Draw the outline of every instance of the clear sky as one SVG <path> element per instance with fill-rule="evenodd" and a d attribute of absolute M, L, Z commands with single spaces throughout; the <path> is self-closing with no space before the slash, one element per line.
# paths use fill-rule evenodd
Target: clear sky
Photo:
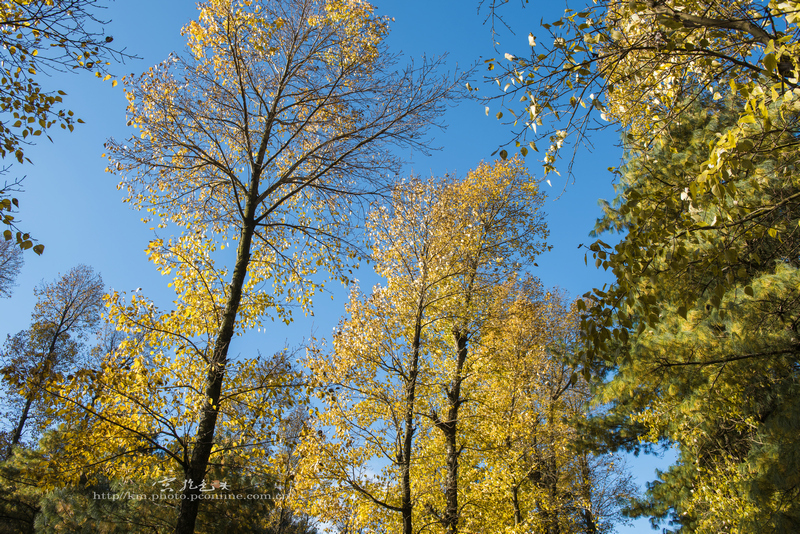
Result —
<path fill-rule="evenodd" d="M 14 165 L 11 176 L 26 176 L 21 202 L 20 225 L 47 247 L 40 258 L 29 252 L 12 299 L 0 299 L 0 337 L 27 328 L 34 303 L 33 289 L 41 280 L 50 281 L 80 262 L 91 266 L 101 273 L 107 287 L 128 292 L 141 287 L 142 293 L 162 304 L 168 304 L 167 278 L 160 276 L 148 262 L 143 250 L 155 234 L 139 221 L 141 215 L 123 205 L 114 177 L 104 172 L 103 143 L 107 137 L 123 138 L 131 134 L 125 126 L 125 101 L 122 91 L 85 74 L 56 74 L 40 83 L 47 88 L 64 89 L 66 105 L 86 122 L 70 134 L 59 130 L 52 133 L 53 143 L 43 140 L 26 152 L 34 164 Z M 374 0 L 380 14 L 395 18 L 388 41 L 393 52 L 402 52 L 407 61 L 446 54 L 449 69 L 466 69 L 491 57 L 502 57 L 504 52 L 528 51 L 527 32 L 537 33 L 539 19 L 558 19 L 565 7 L 564 0 L 530 3 L 525 10 L 509 5 L 504 12 L 516 35 L 503 34 L 495 50 L 490 26 L 484 23 L 487 13 L 478 11 L 478 0 Z M 584 251 L 577 247 L 592 240 L 587 236 L 600 212 L 596 202 L 600 198 L 613 199 L 612 176 L 606 169 L 619 164 L 620 149 L 615 146 L 616 134 L 612 132 L 593 140 L 594 150 L 580 152 L 574 168 L 574 182 L 549 176 L 553 186 L 541 185 L 550 197 L 545 207 L 553 250 L 539 258 L 536 273 L 547 286 L 559 286 L 575 297 L 610 280 L 609 274 L 584 265 Z M 182 53 L 184 41 L 179 29 L 197 14 L 192 0 L 119 0 L 112 2 L 103 17 L 111 20 L 105 31 L 114 37 L 114 44 L 141 58 L 112 67 L 115 74 L 140 73 L 173 52 Z M 509 138 L 509 134 L 480 103 L 466 101 L 449 110 L 443 121 L 449 126 L 445 132 L 435 132 L 434 146 L 442 147 L 429 157 L 418 154 L 400 154 L 409 160 L 407 171 L 424 175 L 450 173 L 465 174 Z M 237 350 L 244 351 L 263 346 L 266 353 L 286 343 L 297 345 L 314 331 L 318 337 L 328 335 L 344 311 L 345 291 L 337 287 L 333 298 L 320 298 L 313 318 L 298 317 L 290 328 L 276 322 L 267 332 L 255 333 Z M 632 462 L 640 485 L 652 477 L 654 461 L 638 459 Z M 532 176 L 542 177 L 535 153 L 527 155 Z M 364 290 L 377 280 L 367 269 L 359 275 Z M 619 532 L 649 531 L 644 520 Z M 476 81 L 487 72 L 479 65 Z M 489 86 L 481 86 L 481 94 L 492 90 Z"/>

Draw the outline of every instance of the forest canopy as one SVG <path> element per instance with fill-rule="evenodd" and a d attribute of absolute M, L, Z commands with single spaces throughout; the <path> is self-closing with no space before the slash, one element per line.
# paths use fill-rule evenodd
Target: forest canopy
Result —
<path fill-rule="evenodd" d="M 206 0 L 182 27 L 180 48 L 119 79 L 125 128 L 104 131 L 104 170 L 149 232 L 142 267 L 101 260 L 103 277 L 82 258 L 30 284 L 21 258 L 34 241 L 17 227 L 19 181 L 4 186 L 0 199 L 9 246 L 0 249 L 0 296 L 31 299 L 32 313 L 8 312 L 15 325 L 0 349 L 3 421 L 0 430 L 0 532 L 464 533 L 611 533 L 642 517 L 675 533 L 780 533 L 800 530 L 798 363 L 800 191 L 796 166 L 800 107 L 800 3 L 792 1 L 596 0 L 579 9 L 482 1 L 476 20 L 496 54 L 464 73 L 448 57 L 404 57 L 392 41 L 393 11 L 364 0 Z M 3 122 L 4 162 L 26 165 L 32 137 L 79 122 L 41 82 L 39 68 L 89 70 L 107 79 L 121 54 L 111 47 L 100 1 L 10 0 L 0 6 L 7 86 Z M 547 282 L 554 252 L 577 245 L 579 267 L 599 270 L 602 282 L 578 275 L 579 299 Z M 595 214 L 572 207 L 569 224 L 582 225 L 573 244 L 552 212 L 592 181 L 614 182 Z M 640 491 L 626 462 L 635 454 L 672 450 L 675 459 Z M 448 171 L 414 172 L 443 137 Z M 483 124 L 449 137 L 441 130 L 477 109 Z M 609 172 L 584 166 L 592 145 L 608 146 Z M 453 156 L 449 145 L 468 138 L 472 147 Z M 109 250 L 132 248 L 122 231 Z M 547 199 L 558 172 L 565 189 Z M 73 238 L 65 240 L 76 253 L 89 249 Z M 554 269 L 574 272 L 563 254 Z"/>

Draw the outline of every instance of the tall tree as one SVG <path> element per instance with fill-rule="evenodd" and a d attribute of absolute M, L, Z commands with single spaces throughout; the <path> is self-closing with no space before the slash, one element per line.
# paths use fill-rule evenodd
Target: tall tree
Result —
<path fill-rule="evenodd" d="M 633 496 L 635 491 L 622 465 L 614 466 L 618 458 L 591 455 L 575 447 L 579 436 L 576 422 L 587 417 L 591 410 L 589 385 L 575 373 L 564 355 L 575 349 L 578 338 L 577 313 L 559 292 L 546 292 L 535 277 L 510 280 L 495 288 L 492 314 L 470 344 L 471 365 L 463 383 L 465 401 L 460 408 L 459 433 L 459 500 L 460 506 L 459 531 L 474 532 L 503 529 L 508 532 L 609 532 L 620 519 L 621 505 Z M 421 457 L 430 456 L 442 442 L 434 438 L 433 443 L 424 443 Z"/>
<path fill-rule="evenodd" d="M 641 441 L 674 443 L 680 454 L 677 463 L 651 487 L 649 496 L 633 512 L 671 519 L 686 532 L 786 532 L 800 526 L 795 427 L 800 417 L 797 404 L 800 309 L 798 262 L 798 180 L 792 157 L 780 149 L 763 151 L 751 160 L 752 170 L 731 175 L 720 187 L 700 195 L 692 185 L 705 167 L 710 145 L 738 126 L 734 102 L 701 97 L 653 150 L 629 153 L 619 186 L 620 196 L 597 228 L 625 231 L 624 240 L 607 254 L 601 244 L 592 245 L 597 262 L 614 270 L 617 282 L 588 307 L 584 323 L 591 343 L 587 352 L 614 366 L 613 379 L 603 386 L 601 399 L 613 408 L 601 419 L 602 427 L 613 429 L 609 444 L 637 449 Z M 764 146 L 781 147 L 795 142 L 784 122 L 794 123 L 798 117 L 771 110 L 772 131 L 764 135 Z"/>
<path fill-rule="evenodd" d="M 551 171 L 567 136 L 587 134 L 592 115 L 624 128 L 625 155 L 619 201 L 599 228 L 620 228 L 626 237 L 614 248 L 599 240 L 590 247 L 597 266 L 613 270 L 615 284 L 588 294 L 582 327 L 587 343 L 578 360 L 588 377 L 594 368 L 611 367 L 613 375 L 601 398 L 618 404 L 604 422 L 612 430 L 611 445 L 638 449 L 643 438 L 677 444 L 682 454 L 678 465 L 653 487 L 652 500 L 637 510 L 672 517 L 685 531 L 777 531 L 797 529 L 797 479 L 781 474 L 793 464 L 795 444 L 788 429 L 797 424 L 797 223 L 800 200 L 795 162 L 798 154 L 798 31 L 800 6 L 797 2 L 639 1 L 602 1 L 543 26 L 550 38 L 530 36 L 531 54 L 510 54 L 498 65 L 514 96 L 524 96 L 527 128 L 551 143 L 544 163 Z M 536 126 L 553 120 L 537 134 Z"/>
<path fill-rule="evenodd" d="M 428 509 L 448 534 L 457 534 L 463 505 L 459 505 L 459 473 L 460 457 L 470 438 L 463 430 L 462 407 L 470 401 L 472 381 L 479 376 L 480 359 L 473 356 L 478 353 L 485 327 L 498 310 L 493 306 L 495 289 L 504 282 L 519 275 L 521 270 L 533 268 L 536 256 L 548 248 L 545 242 L 548 232 L 540 210 L 545 197 L 518 159 L 492 164 L 483 163 L 453 188 L 451 200 L 454 233 L 453 273 L 448 281 L 444 317 L 437 326 L 445 348 L 437 352 L 434 383 L 438 385 L 440 393 L 428 406 L 426 415 L 440 434 L 445 464 L 443 485 L 445 501 L 439 508 L 433 503 L 428 503 Z"/>
<path fill-rule="evenodd" d="M 391 204 L 375 210 L 370 220 L 378 272 L 387 278 L 386 287 L 377 287 L 367 299 L 355 291 L 348 309 L 349 316 L 335 336 L 333 354 L 313 352 L 309 366 L 325 389 L 325 410 L 319 415 L 304 444 L 305 476 L 315 483 L 316 511 L 326 519 L 346 508 L 355 508 L 356 525 L 366 528 L 401 524 L 403 533 L 421 532 L 435 524 L 443 531 L 455 532 L 461 520 L 459 459 L 464 446 L 471 447 L 475 435 L 463 436 L 462 405 L 470 387 L 481 381 L 467 357 L 467 343 L 477 342 L 487 321 L 496 311 L 489 303 L 495 286 L 514 274 L 544 248 L 545 229 L 539 210 L 543 196 L 518 160 L 481 165 L 462 180 L 407 181 L 399 186 Z M 370 471 L 370 460 L 386 466 L 378 475 Z M 336 429 L 332 437 L 323 435 L 326 428 Z M 427 442 L 427 449 L 421 450 L 419 440 Z"/>
<path fill-rule="evenodd" d="M 76 364 L 76 358 L 80 349 L 80 340 L 90 333 L 99 320 L 104 288 L 101 277 L 88 266 L 80 265 L 73 268 L 54 283 L 44 283 L 33 291 L 38 298 L 34 309 L 30 328 L 8 339 L 3 352 L 3 373 L 4 385 L 10 393 L 9 398 L 19 397 L 20 404 L 18 413 L 14 412 L 13 428 L 8 445 L 7 454 L 12 453 L 10 448 L 21 443 L 24 430 L 35 404 L 44 403 L 41 410 L 53 401 L 47 391 L 63 372 Z"/>
<path fill-rule="evenodd" d="M 187 480 L 204 480 L 220 425 L 242 432 L 234 445 L 254 454 L 269 441 L 268 430 L 284 406 L 276 400 L 281 368 L 255 358 L 240 362 L 228 357 L 233 337 L 261 324 L 266 315 L 290 321 L 293 303 L 309 311 L 313 294 L 321 288 L 313 277 L 320 266 L 334 277 L 343 277 L 342 267 L 357 256 L 347 241 L 350 224 L 357 215 L 359 196 L 381 190 L 398 162 L 387 150 L 396 144 L 425 149 L 425 132 L 453 91 L 453 83 L 434 75 L 434 63 L 398 71 L 383 42 L 388 20 L 374 16 L 372 6 L 363 1 L 317 0 L 211 0 L 199 5 L 200 17 L 184 28 L 189 43 L 186 57 L 172 56 L 141 76 L 126 78 L 130 122 L 141 134 L 126 141 L 107 141 L 111 171 L 120 175 L 130 203 L 149 212 L 161 227 L 181 228 L 181 236 L 151 242 L 148 253 L 161 272 L 174 274 L 175 310 L 163 313 L 144 298 L 114 294 L 109 298 L 110 316 L 121 330 L 144 332 L 143 343 L 122 343 L 115 357 L 132 359 L 129 392 L 121 391 L 111 379 L 117 371 L 108 365 L 101 380 L 108 392 L 92 409 L 85 394 L 63 399 L 91 410 L 111 444 L 140 442 L 165 452 L 165 460 L 178 463 Z M 193 533 L 200 502 L 199 489 L 186 485 L 175 532 Z M 231 269 L 215 266 L 229 240 L 238 242 Z M 97 373 L 85 373 L 80 382 L 88 389 Z M 115 445 L 95 451 L 111 456 Z"/>
<path fill-rule="evenodd" d="M 368 220 L 376 272 L 386 279 L 386 287 L 376 286 L 368 297 L 354 288 L 347 309 L 348 319 L 341 324 L 334 337 L 332 352 L 320 347 L 313 347 L 308 364 L 325 406 L 306 435 L 302 450 L 302 484 L 297 497 L 314 502 L 310 509 L 322 520 L 331 521 L 347 513 L 342 506 L 354 508 L 354 518 L 359 526 L 376 528 L 396 522 L 392 515 L 399 515 L 403 534 L 418 532 L 422 527 L 414 527 L 416 507 L 419 500 L 419 482 L 413 479 L 418 463 L 416 442 L 420 432 L 426 432 L 420 414 L 426 396 L 430 394 L 430 328 L 441 316 L 442 287 L 453 274 L 452 205 L 445 198 L 447 190 L 453 186 L 450 179 L 424 181 L 414 177 L 397 185 L 389 203 L 373 210 Z M 374 476 L 368 465 L 370 461 L 389 464 L 379 477 Z M 335 437 L 324 435 L 327 428 L 335 429 Z"/>

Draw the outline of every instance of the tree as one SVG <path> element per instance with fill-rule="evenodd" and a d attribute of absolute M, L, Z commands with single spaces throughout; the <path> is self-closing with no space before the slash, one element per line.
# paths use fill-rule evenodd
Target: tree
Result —
<path fill-rule="evenodd" d="M 577 313 L 559 292 L 545 291 L 534 277 L 510 280 L 496 288 L 492 308 L 496 310 L 471 342 L 469 371 L 464 382 L 464 404 L 460 407 L 459 434 L 459 502 L 461 507 L 458 528 L 466 532 L 502 531 L 509 532 L 609 532 L 620 519 L 620 506 L 634 495 L 635 489 L 618 458 L 592 455 L 576 446 L 579 438 L 577 421 L 584 420 L 591 413 L 589 385 L 575 373 L 565 357 L 565 352 L 574 350 L 578 339 Z M 442 445 L 435 442 L 424 446 L 423 457 Z"/>
<path fill-rule="evenodd" d="M 107 69 L 110 59 L 123 59 L 126 55 L 112 47 L 113 38 L 104 34 L 101 27 L 103 23 L 98 17 L 101 6 L 99 0 L 73 0 L 57 2 L 50 0 L 4 0 L 0 6 L 0 43 L 2 51 L 3 76 L 0 82 L 0 112 L 6 116 L 0 126 L 0 158 L 12 153 L 21 164 L 25 160 L 24 146 L 30 143 L 29 136 L 39 136 L 55 125 L 72 131 L 76 122 L 83 122 L 74 118 L 74 112 L 61 108 L 64 91 L 46 91 L 38 82 L 40 74 L 53 70 L 80 69 L 88 70 L 100 78 L 110 79 Z"/>
<path fill-rule="evenodd" d="M 435 76 L 433 63 L 396 72 L 395 59 L 385 53 L 386 19 L 373 16 L 373 7 L 363 1 L 315 0 L 272 1 L 214 0 L 201 4 L 199 19 L 186 26 L 188 57 L 173 56 L 141 76 L 126 78 L 129 120 L 141 134 L 124 142 L 108 140 L 109 170 L 120 175 L 130 203 L 150 213 L 160 227 L 181 228 L 181 236 L 151 242 L 148 253 L 162 273 L 174 273 L 175 309 L 164 313 L 140 296 L 110 295 L 109 315 L 121 331 L 143 333 L 143 342 L 123 342 L 100 373 L 87 371 L 72 385 L 83 393 L 61 396 L 66 406 L 90 413 L 109 446 L 85 453 L 117 457 L 115 446 L 133 452 L 132 444 L 163 451 L 164 464 L 174 462 L 189 480 L 204 480 L 220 425 L 238 436 L 231 445 L 246 454 L 267 454 L 271 427 L 293 400 L 283 399 L 280 386 L 293 384 L 284 360 L 230 359 L 229 351 L 233 337 L 261 324 L 268 314 L 290 322 L 293 303 L 308 311 L 319 282 L 311 279 L 320 266 L 341 279 L 343 266 L 358 256 L 347 241 L 349 227 L 358 211 L 358 197 L 381 190 L 397 161 L 386 149 L 396 144 L 425 149 L 424 133 L 453 91 L 453 83 Z M 175 532 L 192 533 L 200 506 L 198 489 L 185 488 Z M 217 267 L 215 261 L 230 239 L 238 242 L 232 269 Z M 101 385 L 104 390 L 93 408 L 91 389 Z M 115 359 L 131 362 L 128 370 L 113 366 Z M 120 460 L 118 470 L 132 466 Z"/>
<path fill-rule="evenodd" d="M 443 530 L 455 533 L 462 518 L 459 496 L 464 490 L 459 468 L 461 449 L 477 435 L 462 436 L 462 393 L 470 397 L 475 382 L 472 358 L 467 359 L 467 343 L 477 343 L 486 321 L 496 312 L 489 298 L 497 284 L 512 276 L 546 246 L 541 242 L 547 233 L 538 210 L 544 198 L 518 160 L 481 165 L 462 180 L 407 181 L 399 185 L 390 205 L 376 208 L 370 219 L 377 273 L 387 277 L 386 287 L 377 287 L 368 298 L 354 291 L 348 310 L 349 317 L 336 334 L 332 354 L 318 349 L 312 352 L 308 365 L 321 385 L 325 409 L 319 415 L 303 446 L 304 474 L 313 492 L 314 509 L 324 520 L 352 509 L 356 527 L 394 530 L 399 522 L 404 533 L 419 532 L 437 524 Z M 370 473 L 372 461 L 383 467 L 379 474 Z"/>
<path fill-rule="evenodd" d="M 3 352 L 3 381 L 11 399 L 19 396 L 19 409 L 15 417 L 6 455 L 10 455 L 12 447 L 20 444 L 26 424 L 31 416 L 31 410 L 36 406 L 41 416 L 53 400 L 46 392 L 53 383 L 58 381 L 60 375 L 75 365 L 81 347 L 80 340 L 90 333 L 99 320 L 104 288 L 101 277 L 88 266 L 80 265 L 73 268 L 54 283 L 40 285 L 34 292 L 38 299 L 33 312 L 31 327 L 8 339 Z M 33 435 L 43 430 L 40 424 Z"/>
<path fill-rule="evenodd" d="M 678 465 L 653 487 L 650 501 L 636 510 L 674 519 L 686 531 L 776 531 L 797 529 L 795 478 L 779 475 L 792 464 L 794 444 L 786 432 L 798 419 L 794 393 L 797 377 L 796 323 L 797 192 L 797 25 L 800 6 L 795 2 L 648 1 L 602 2 L 543 27 L 552 35 L 548 43 L 530 36 L 531 58 L 509 54 L 502 74 L 524 97 L 530 129 L 548 117 L 556 121 L 541 131 L 551 144 L 544 161 L 550 171 L 567 136 L 587 134 L 593 114 L 624 129 L 625 158 L 620 181 L 620 197 L 599 228 L 622 230 L 624 240 L 613 248 L 599 239 L 589 248 L 597 266 L 612 269 L 616 283 L 587 295 L 582 325 L 587 345 L 575 360 L 589 377 L 595 369 L 614 374 L 600 399 L 616 404 L 601 426 L 613 430 L 607 444 L 638 450 L 646 436 L 654 442 L 676 443 L 682 453 Z"/>
<path fill-rule="evenodd" d="M 449 341 L 437 355 L 434 383 L 439 386 L 439 398 L 431 401 L 425 414 L 441 434 L 445 464 L 443 486 L 446 501 L 436 510 L 436 504 L 428 503 L 428 509 L 448 534 L 457 534 L 462 511 L 459 502 L 459 460 L 468 440 L 461 436 L 462 406 L 469 401 L 470 381 L 481 361 L 472 353 L 478 353 L 485 324 L 498 312 L 494 307 L 494 289 L 508 279 L 516 277 L 523 268 L 534 266 L 535 257 L 548 248 L 545 243 L 547 231 L 540 208 L 545 199 L 518 159 L 490 165 L 483 163 L 460 183 L 453 196 L 453 226 L 459 241 L 454 251 L 455 269 L 448 283 L 445 317 L 438 325 L 440 338 Z"/>
<path fill-rule="evenodd" d="M 541 235 L 529 230 L 537 224 L 536 188 L 517 161 L 482 166 L 466 179 L 403 180 L 388 205 L 376 207 L 369 220 L 377 271 L 387 280 L 366 297 L 354 288 L 344 321 L 335 333 L 332 350 L 316 343 L 310 350 L 308 361 L 322 407 L 314 416 L 299 453 L 302 459 L 295 499 L 323 523 L 347 518 L 340 531 L 376 531 L 412 533 L 433 530 L 530 532 L 607 532 L 620 517 L 620 508 L 635 492 L 618 456 L 594 455 L 574 447 L 579 432 L 573 419 L 585 419 L 590 411 L 588 384 L 577 376 L 561 352 L 576 350 L 577 314 L 558 293 L 545 293 L 539 281 L 518 272 L 522 265 L 513 249 Z M 468 352 L 455 379 L 454 327 L 466 319 L 469 326 Z M 474 272 L 475 250 L 486 254 L 472 285 L 473 307 L 463 306 L 464 278 Z M 443 417 L 452 407 L 449 395 L 455 382 L 461 388 L 453 432 L 442 431 Z M 448 522 L 445 514 L 455 500 L 455 522 Z"/>
<path fill-rule="evenodd" d="M 323 521 L 333 521 L 351 515 L 357 527 L 381 529 L 394 522 L 392 515 L 400 515 L 403 534 L 418 532 L 421 527 L 414 528 L 416 505 L 419 499 L 419 482 L 413 479 L 419 461 L 415 444 L 420 432 L 426 432 L 419 412 L 430 392 L 429 362 L 432 342 L 428 332 L 441 315 L 442 286 L 453 273 L 453 208 L 446 196 L 453 183 L 447 179 L 423 181 L 415 177 L 396 185 L 390 204 L 375 208 L 368 219 L 376 272 L 387 279 L 386 287 L 375 287 L 368 298 L 353 288 L 347 311 L 349 318 L 341 324 L 334 337 L 332 352 L 318 346 L 311 349 L 308 365 L 325 408 L 306 434 L 300 455 L 303 459 L 298 498 L 312 503 L 309 509 Z M 387 463 L 388 467 L 377 477 L 370 472 L 369 462 Z M 327 429 L 333 429 L 335 437 L 325 438 Z"/>
<path fill-rule="evenodd" d="M 597 289 L 583 319 L 590 344 L 587 353 L 603 359 L 616 372 L 602 388 L 600 399 L 612 408 L 599 422 L 601 429 L 614 429 L 607 442 L 614 447 L 638 448 L 641 441 L 674 443 L 680 454 L 677 463 L 650 486 L 649 497 L 633 508 L 632 513 L 670 519 L 685 532 L 782 532 L 796 529 L 800 519 L 795 449 L 799 446 L 792 428 L 797 424 L 798 352 L 798 233 L 797 176 L 790 155 L 779 149 L 759 151 L 750 171 L 730 175 L 724 184 L 701 195 L 692 188 L 717 140 L 740 126 L 734 101 L 701 97 L 650 151 L 629 151 L 619 186 L 620 195 L 597 228 L 624 231 L 623 241 L 607 253 L 599 243 L 592 246 L 598 262 L 615 270 L 616 282 L 601 295 Z M 785 123 L 793 124 L 797 117 L 771 108 L 772 131 L 764 134 L 763 146 L 779 147 L 795 142 Z"/>
<path fill-rule="evenodd" d="M 704 191 L 723 181 L 728 170 L 746 169 L 752 149 L 759 146 L 757 126 L 769 120 L 766 109 L 773 105 L 788 110 L 795 106 L 796 73 L 794 63 L 798 41 L 795 31 L 800 5 L 796 2 L 765 2 L 754 0 L 741 2 L 649 0 L 626 1 L 604 0 L 593 3 L 578 11 L 567 9 L 561 19 L 541 24 L 543 35 L 529 34 L 527 50 L 506 52 L 504 60 L 489 60 L 490 77 L 507 90 L 493 98 L 501 108 L 499 119 L 505 112 L 513 116 L 514 137 L 523 154 L 543 140 L 549 145 L 542 161 L 546 172 L 554 171 L 560 152 L 574 138 L 576 147 L 604 123 L 625 129 L 627 147 L 647 147 L 677 119 L 692 101 L 705 92 L 717 99 L 733 94 L 742 122 L 725 137 L 718 139 L 697 185 Z M 501 3 L 491 2 L 491 14 L 502 17 Z M 794 144 L 781 148 L 791 151 Z"/>
<path fill-rule="evenodd" d="M 24 261 L 21 253 L 21 249 L 13 245 L 10 241 L 2 240 L 0 243 L 0 297 L 10 297 L 17 277 L 22 267 Z"/>

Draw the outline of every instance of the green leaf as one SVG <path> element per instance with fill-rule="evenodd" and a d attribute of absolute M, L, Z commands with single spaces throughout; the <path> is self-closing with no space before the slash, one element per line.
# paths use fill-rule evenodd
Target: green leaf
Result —
<path fill-rule="evenodd" d="M 763 62 L 764 66 L 767 71 L 772 72 L 776 70 L 778 62 L 774 54 L 769 54 L 764 57 Z"/>

